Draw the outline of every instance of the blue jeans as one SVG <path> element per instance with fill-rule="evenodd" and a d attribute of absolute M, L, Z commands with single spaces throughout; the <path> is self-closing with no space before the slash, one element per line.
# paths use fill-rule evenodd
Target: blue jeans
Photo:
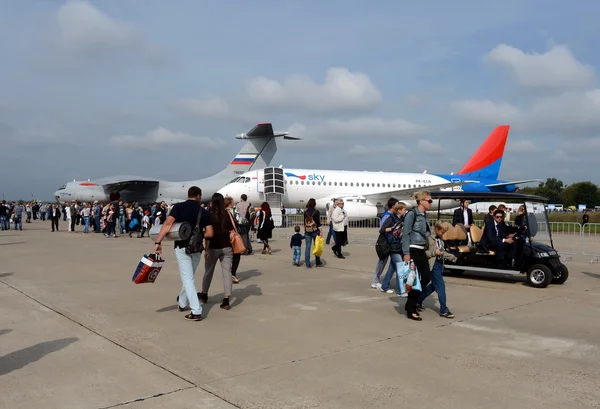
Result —
<path fill-rule="evenodd" d="M 125 229 L 125 215 L 120 215 L 118 221 L 119 219 L 119 224 L 120 234 L 123 234 Z"/>
<path fill-rule="evenodd" d="M 292 247 L 293 253 L 293 264 L 300 264 L 301 250 L 301 246 L 294 246 Z"/>
<path fill-rule="evenodd" d="M 90 221 L 90 217 L 88 216 L 83 218 L 84 222 L 84 233 L 89 233 Z"/>
<path fill-rule="evenodd" d="M 389 256 L 388 256 L 384 259 L 378 259 L 378 260 L 373 278 L 372 283 L 373 284 L 378 284 L 380 283 L 381 275 L 389 258 Z"/>
<path fill-rule="evenodd" d="M 401 280 L 397 272 L 396 263 L 402 262 L 403 259 L 402 254 L 396 253 L 391 253 L 391 261 L 383 281 L 381 285 L 381 290 L 387 291 L 390 287 L 392 277 L 396 272 L 396 288 L 397 294 L 402 294 L 406 292 L 405 281 Z"/>
<path fill-rule="evenodd" d="M 331 222 L 330 221 L 329 226 L 328 233 L 325 244 L 329 245 L 330 243 L 331 238 L 333 237 L 335 243 L 336 236 L 333 229 L 333 223 Z"/>
<path fill-rule="evenodd" d="M 442 273 L 443 273 L 443 263 L 436 261 L 431 272 L 431 281 L 421 293 L 418 303 L 421 306 L 425 299 L 435 291 L 437 292 L 440 305 L 440 313 L 449 313 L 450 311 L 446 305 L 446 301 L 445 284 Z"/>
<path fill-rule="evenodd" d="M 22 216 L 16 216 L 14 223 L 15 229 L 16 230 L 21 230 L 22 232 Z"/>
<path fill-rule="evenodd" d="M 182 283 L 182 288 L 179 295 L 179 299 L 178 303 L 181 308 L 185 308 L 189 304 L 191 311 L 194 315 L 200 315 L 202 312 L 202 307 L 199 301 L 195 285 L 195 272 L 201 259 L 202 253 L 200 252 L 188 255 L 185 250 L 185 248 L 175 248 L 175 254 Z"/>
<path fill-rule="evenodd" d="M 305 263 L 307 267 L 311 267 L 310 257 L 312 253 L 311 254 L 311 249 L 313 242 L 314 241 L 316 237 L 320 235 L 320 231 L 318 230 L 310 233 L 306 232 L 305 233 L 305 240 L 306 244 L 305 253 Z M 320 257 L 315 257 L 316 265 L 321 265 L 322 263 Z"/>
<path fill-rule="evenodd" d="M 3 230 L 9 230 L 10 225 L 9 220 L 7 216 L 0 216 L 0 228 Z"/>

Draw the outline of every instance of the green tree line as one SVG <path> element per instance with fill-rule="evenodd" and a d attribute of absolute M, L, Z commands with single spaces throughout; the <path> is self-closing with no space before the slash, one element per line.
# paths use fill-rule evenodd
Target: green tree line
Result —
<path fill-rule="evenodd" d="M 562 181 L 555 178 L 548 178 L 545 182 L 541 182 L 538 187 L 529 187 L 519 188 L 519 193 L 539 195 L 548 198 L 550 204 L 563 204 L 565 207 L 570 206 L 577 206 L 580 204 L 585 204 L 587 208 L 593 208 L 600 205 L 600 190 L 597 185 L 589 181 L 583 181 L 567 185 Z"/>

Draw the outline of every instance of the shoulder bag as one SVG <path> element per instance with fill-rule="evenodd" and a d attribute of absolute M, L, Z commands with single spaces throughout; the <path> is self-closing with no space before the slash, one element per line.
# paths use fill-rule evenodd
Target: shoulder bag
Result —
<path fill-rule="evenodd" d="M 230 241 L 232 248 L 234 254 L 239 254 L 243 253 L 246 249 L 240 234 L 237 231 L 235 222 L 230 211 L 226 210 L 230 218 L 232 225 L 233 229 L 229 231 L 230 237 Z"/>

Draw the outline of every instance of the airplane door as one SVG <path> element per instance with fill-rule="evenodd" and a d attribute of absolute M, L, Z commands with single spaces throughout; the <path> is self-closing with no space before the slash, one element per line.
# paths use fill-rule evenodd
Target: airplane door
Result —
<path fill-rule="evenodd" d="M 454 186 L 452 187 L 452 191 L 462 191 L 462 186 L 458 185 L 460 186 Z M 461 182 L 461 179 L 457 178 L 452 178 L 451 181 L 451 183 L 457 183 Z"/>
<path fill-rule="evenodd" d="M 262 169 L 256 171 L 257 173 L 257 191 L 260 193 L 264 193 L 264 173 Z"/>

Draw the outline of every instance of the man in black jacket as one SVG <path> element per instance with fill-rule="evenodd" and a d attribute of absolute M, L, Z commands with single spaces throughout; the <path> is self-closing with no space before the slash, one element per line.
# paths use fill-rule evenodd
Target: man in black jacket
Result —
<path fill-rule="evenodd" d="M 493 219 L 486 222 L 482 243 L 488 250 L 493 250 L 495 253 L 496 259 L 506 267 L 511 267 L 515 248 L 512 244 L 514 243 L 513 234 L 509 234 L 507 228 L 508 227 L 504 222 L 505 215 L 503 211 L 496 209 L 493 214 Z"/>
<path fill-rule="evenodd" d="M 452 223 L 454 227 L 458 223 L 462 223 L 469 232 L 470 227 L 473 223 L 473 218 L 472 211 L 469 207 L 469 200 L 461 200 L 459 208 L 454 211 L 453 219 Z"/>

